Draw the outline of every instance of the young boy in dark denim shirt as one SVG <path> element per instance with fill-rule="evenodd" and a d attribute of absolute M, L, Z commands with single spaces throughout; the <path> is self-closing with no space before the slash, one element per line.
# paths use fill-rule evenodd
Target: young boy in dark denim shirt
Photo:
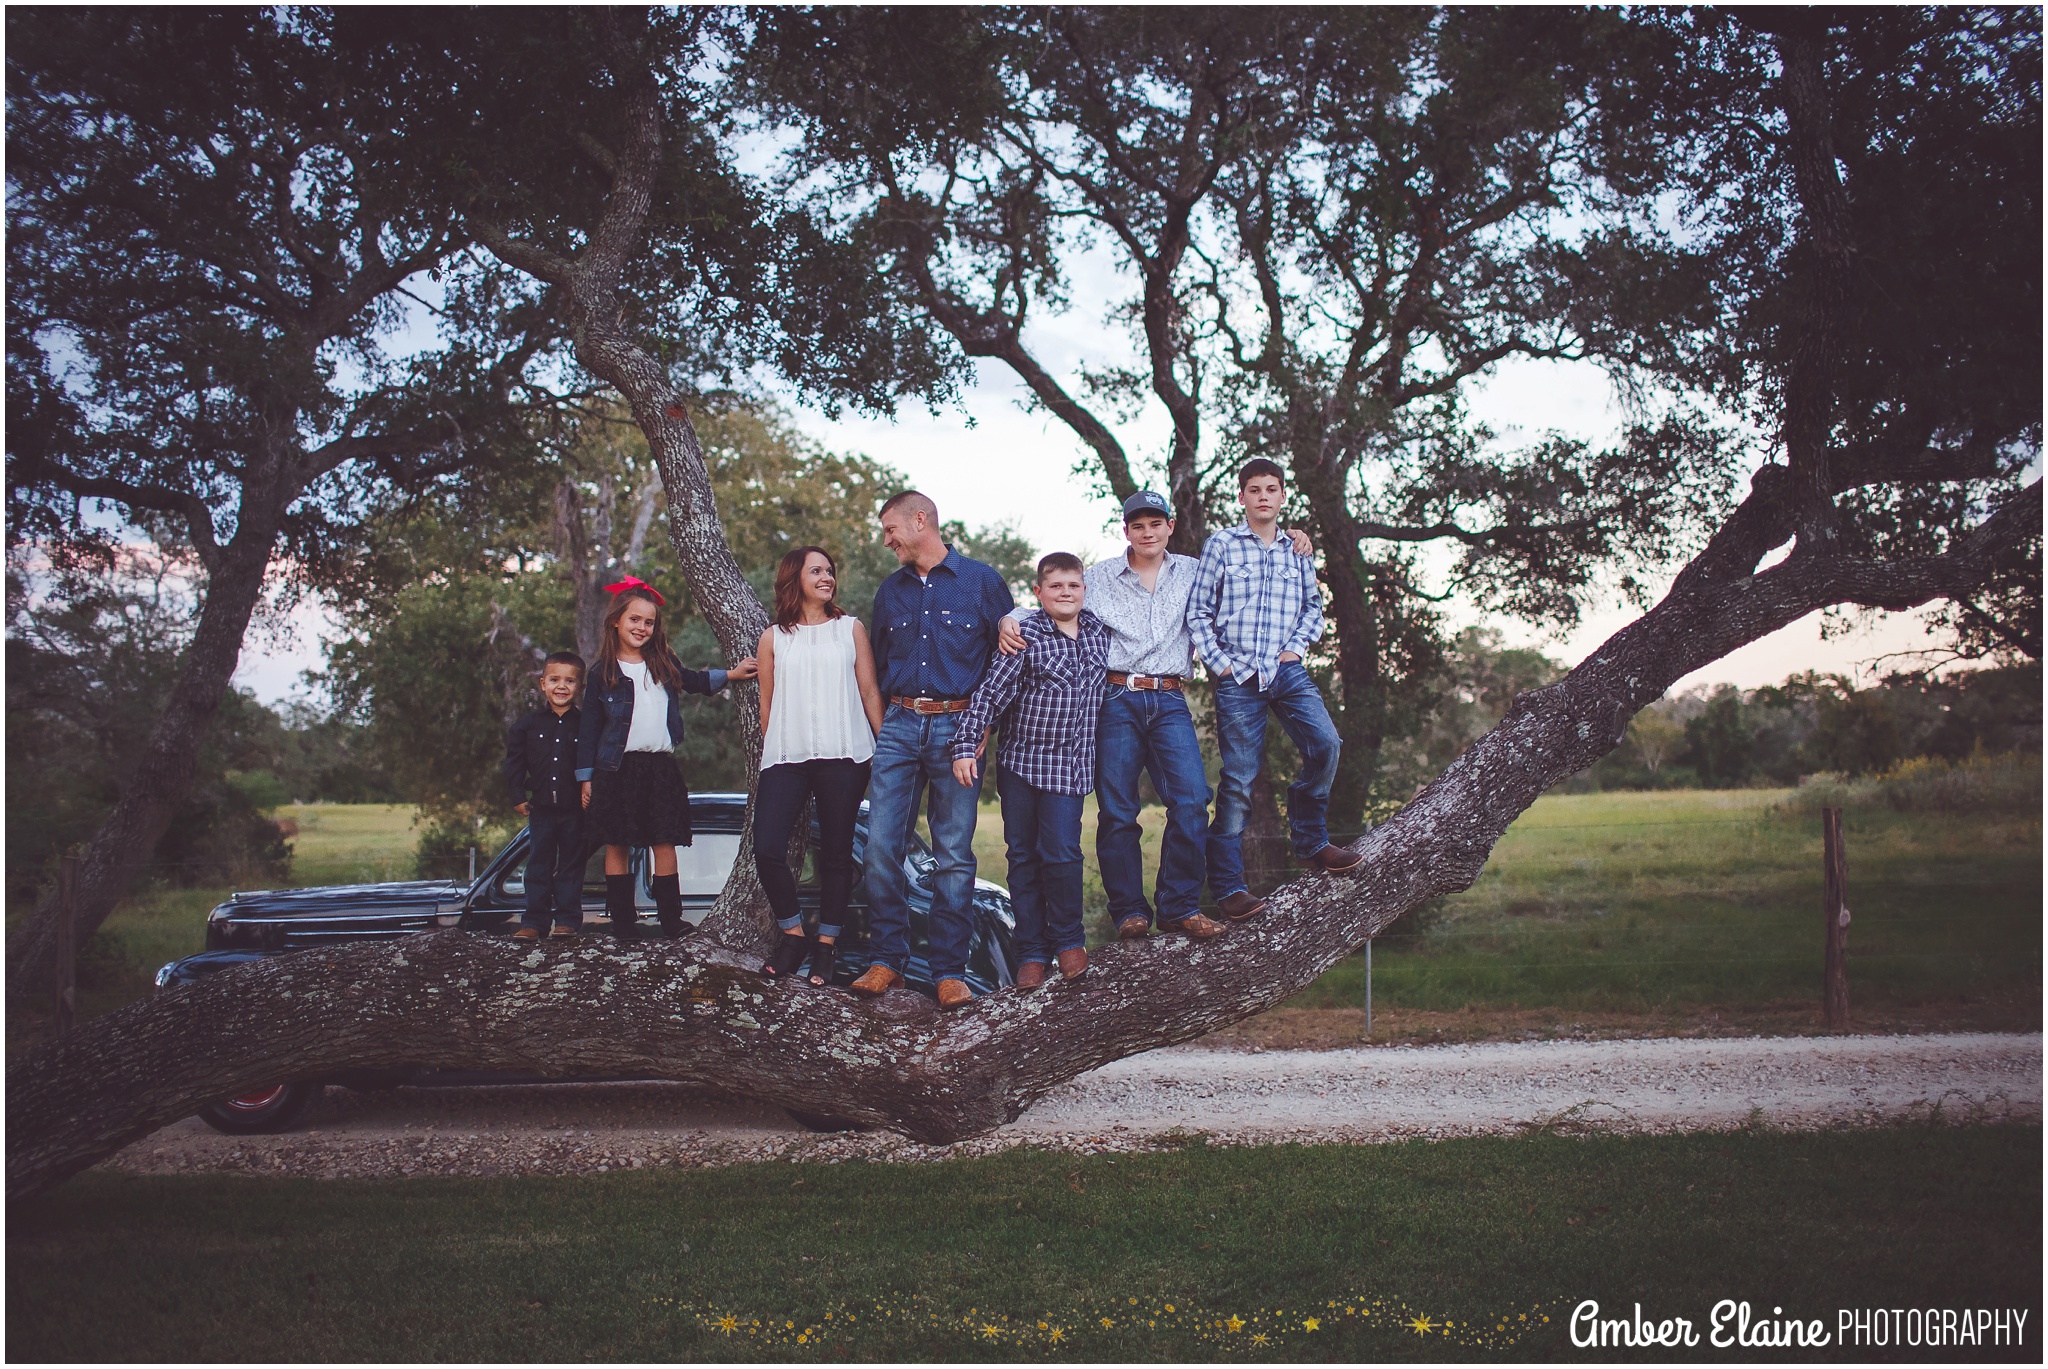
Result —
<path fill-rule="evenodd" d="M 576 777 L 576 750 L 582 714 L 574 704 L 585 669 L 581 656 L 564 650 L 545 657 L 540 688 L 548 705 L 524 716 L 508 728 L 505 772 L 515 811 L 529 818 L 530 843 L 525 875 L 526 910 L 515 938 L 534 941 L 547 933 L 552 919 L 555 937 L 574 937 L 581 930 L 583 866 L 581 789 Z"/>

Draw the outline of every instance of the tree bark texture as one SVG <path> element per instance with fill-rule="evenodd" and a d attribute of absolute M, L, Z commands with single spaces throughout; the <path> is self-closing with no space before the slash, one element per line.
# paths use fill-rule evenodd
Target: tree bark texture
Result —
<path fill-rule="evenodd" d="M 1556 781 L 1590 765 L 1624 739 L 1629 718 L 1688 673 L 1827 604 L 1847 602 L 1900 608 L 1969 590 L 2041 527 L 2038 481 L 1945 555 L 1895 563 L 1800 558 L 1731 579 L 1696 561 L 1665 601 L 1607 641 L 1560 682 L 1528 693 L 1403 810 L 1353 844 L 1367 857 L 1357 876 L 1307 875 L 1274 892 L 1264 915 L 1207 944 L 1167 935 L 1100 949 L 1087 976 L 1032 992 L 1002 991 L 943 1017 L 923 998 L 898 990 L 874 1002 L 757 975 L 758 959 L 694 941 L 622 950 L 585 943 L 561 951 L 454 932 L 258 961 L 119 1011 L 19 1057 L 8 1072 L 8 1188 L 15 1196 L 45 1188 L 206 1103 L 283 1079 L 400 1065 L 633 1075 L 687 1082 L 891 1128 L 927 1142 L 968 1138 L 1004 1124 L 1057 1084 L 1119 1057 L 1189 1039 L 1262 1011 L 1297 991 L 1420 901 L 1469 887 L 1508 824 Z M 1708 551 L 1727 570 L 1739 550 L 1720 538 Z M 1750 567 L 1776 543 L 1753 537 L 1743 550 Z"/>
<path fill-rule="evenodd" d="M 670 541 L 695 603 L 731 664 L 752 655 L 769 620 L 732 553 L 720 518 L 702 448 L 686 407 L 688 398 L 664 364 L 636 341 L 626 321 L 625 268 L 644 245 L 664 143 L 664 117 L 653 72 L 641 69 L 626 86 L 627 145 L 612 157 L 612 191 L 583 247 L 572 260 L 512 238 L 494 224 L 478 223 L 478 236 L 498 257 L 554 287 L 562 300 L 576 359 L 587 371 L 619 391 L 648 442 L 666 493 Z M 738 949 L 760 949 L 775 929 L 751 861 L 743 858 L 699 931 Z M 748 753 L 750 800 L 761 745 L 758 690 L 751 681 L 730 685 L 738 725 Z M 741 852 L 752 853 L 751 801 Z"/>
<path fill-rule="evenodd" d="M 577 650 L 587 663 L 595 661 L 608 597 L 602 587 L 607 574 L 616 500 L 613 478 L 608 472 L 601 476 L 598 506 L 586 514 L 577 476 L 565 472 L 554 494 L 556 540 L 564 577 L 571 584 L 574 595 L 573 618 Z"/>
<path fill-rule="evenodd" d="M 1800 14 L 1778 32 L 1781 101 L 1786 117 L 1786 148 L 1801 209 L 1800 236 L 1794 267 L 1797 293 L 1795 341 L 1785 376 L 1782 428 L 1801 552 L 1828 550 L 1835 544 L 1837 522 L 1830 462 L 1835 377 L 1841 358 L 1843 324 L 1849 305 L 1851 286 L 1849 211 L 1834 152 L 1824 58 L 1825 19 Z"/>
<path fill-rule="evenodd" d="M 1342 740 L 1339 767 L 1330 795 L 1329 822 L 1334 830 L 1345 831 L 1360 827 L 1383 740 L 1383 708 L 1378 614 L 1371 593 L 1357 527 L 1344 496 L 1345 470 L 1322 459 L 1328 444 L 1320 439 L 1306 452 L 1298 445 L 1291 462 L 1325 553 L 1321 578 L 1328 595 L 1328 621 L 1333 632 L 1339 690 L 1331 718 Z M 1327 430 L 1317 423 L 1318 437 Z"/>
<path fill-rule="evenodd" d="M 147 864 L 189 789 L 199 753 L 236 668 L 244 635 L 259 600 L 281 510 L 251 508 L 246 499 L 240 513 L 245 522 L 235 538 L 219 550 L 209 571 L 199 623 L 170 694 L 117 801 L 83 848 L 75 892 L 75 946 L 86 945 Z M 38 903 L 23 927 L 9 942 L 9 992 L 15 1000 L 46 989 L 54 967 L 60 918 L 57 894 L 53 891 Z"/>

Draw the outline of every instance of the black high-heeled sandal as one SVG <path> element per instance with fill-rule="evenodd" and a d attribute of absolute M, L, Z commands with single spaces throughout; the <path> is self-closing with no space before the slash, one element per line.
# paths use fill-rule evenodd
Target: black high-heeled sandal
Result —
<path fill-rule="evenodd" d="M 810 946 L 810 939 L 802 934 L 779 932 L 776 939 L 778 943 L 770 958 L 762 967 L 763 976 L 770 978 L 783 978 L 791 974 L 803 961 Z"/>
<path fill-rule="evenodd" d="M 836 961 L 837 941 L 827 942 L 819 940 L 812 942 L 809 971 L 809 980 L 822 980 L 822 983 L 813 983 L 812 987 L 831 987 Z"/>

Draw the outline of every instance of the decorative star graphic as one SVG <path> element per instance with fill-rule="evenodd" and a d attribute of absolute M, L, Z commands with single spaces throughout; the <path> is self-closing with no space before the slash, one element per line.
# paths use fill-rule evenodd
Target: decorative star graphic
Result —
<path fill-rule="evenodd" d="M 1234 1333 L 1242 1329 L 1245 1323 L 1241 1318 L 1233 1315 L 1226 1323 L 1229 1330 Z"/>
<path fill-rule="evenodd" d="M 1063 1329 L 1058 1327 L 1050 1328 L 1049 1337 L 1052 1342 L 1057 1343 L 1064 1339 L 1064 1334 Z"/>
<path fill-rule="evenodd" d="M 981 1333 L 985 1338 L 993 1340 L 1000 1336 L 999 1328 L 991 1324 L 984 1323 L 981 1327 Z"/>
<path fill-rule="evenodd" d="M 1436 1327 L 1425 1314 L 1420 1314 L 1406 1324 L 1419 1335 L 1426 1335 Z"/>
<path fill-rule="evenodd" d="M 1263 1345 L 1267 1343 L 1268 1337 L 1263 1333 L 1255 1333 L 1252 1339 L 1252 1343 L 1256 1345 Z"/>
<path fill-rule="evenodd" d="M 737 1328 L 738 1324 L 736 1317 L 731 1314 L 727 1314 L 718 1319 L 716 1325 L 718 1329 L 729 1335 Z"/>
<path fill-rule="evenodd" d="M 1312 1332 L 1319 1330 L 1319 1318 L 1309 1317 L 1303 1323 L 1305 1330 Z"/>

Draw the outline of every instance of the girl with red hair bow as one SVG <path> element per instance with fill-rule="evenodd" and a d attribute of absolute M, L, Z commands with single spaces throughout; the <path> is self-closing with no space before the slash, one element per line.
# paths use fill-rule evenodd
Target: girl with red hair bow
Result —
<path fill-rule="evenodd" d="M 662 934 L 671 939 L 685 934 L 675 848 L 692 844 L 688 790 L 672 751 L 684 735 L 678 697 L 682 691 L 714 695 L 732 680 L 753 679 L 758 670 L 751 655 L 730 669 L 687 670 L 668 644 L 659 613 L 666 601 L 650 584 L 630 576 L 606 588 L 615 597 L 602 626 L 597 654 L 586 690 L 579 736 L 576 774 L 592 834 L 605 846 L 606 906 L 614 935 L 624 942 L 637 939 L 637 913 L 629 861 L 631 847 L 649 847 L 652 870 L 650 885 Z"/>

